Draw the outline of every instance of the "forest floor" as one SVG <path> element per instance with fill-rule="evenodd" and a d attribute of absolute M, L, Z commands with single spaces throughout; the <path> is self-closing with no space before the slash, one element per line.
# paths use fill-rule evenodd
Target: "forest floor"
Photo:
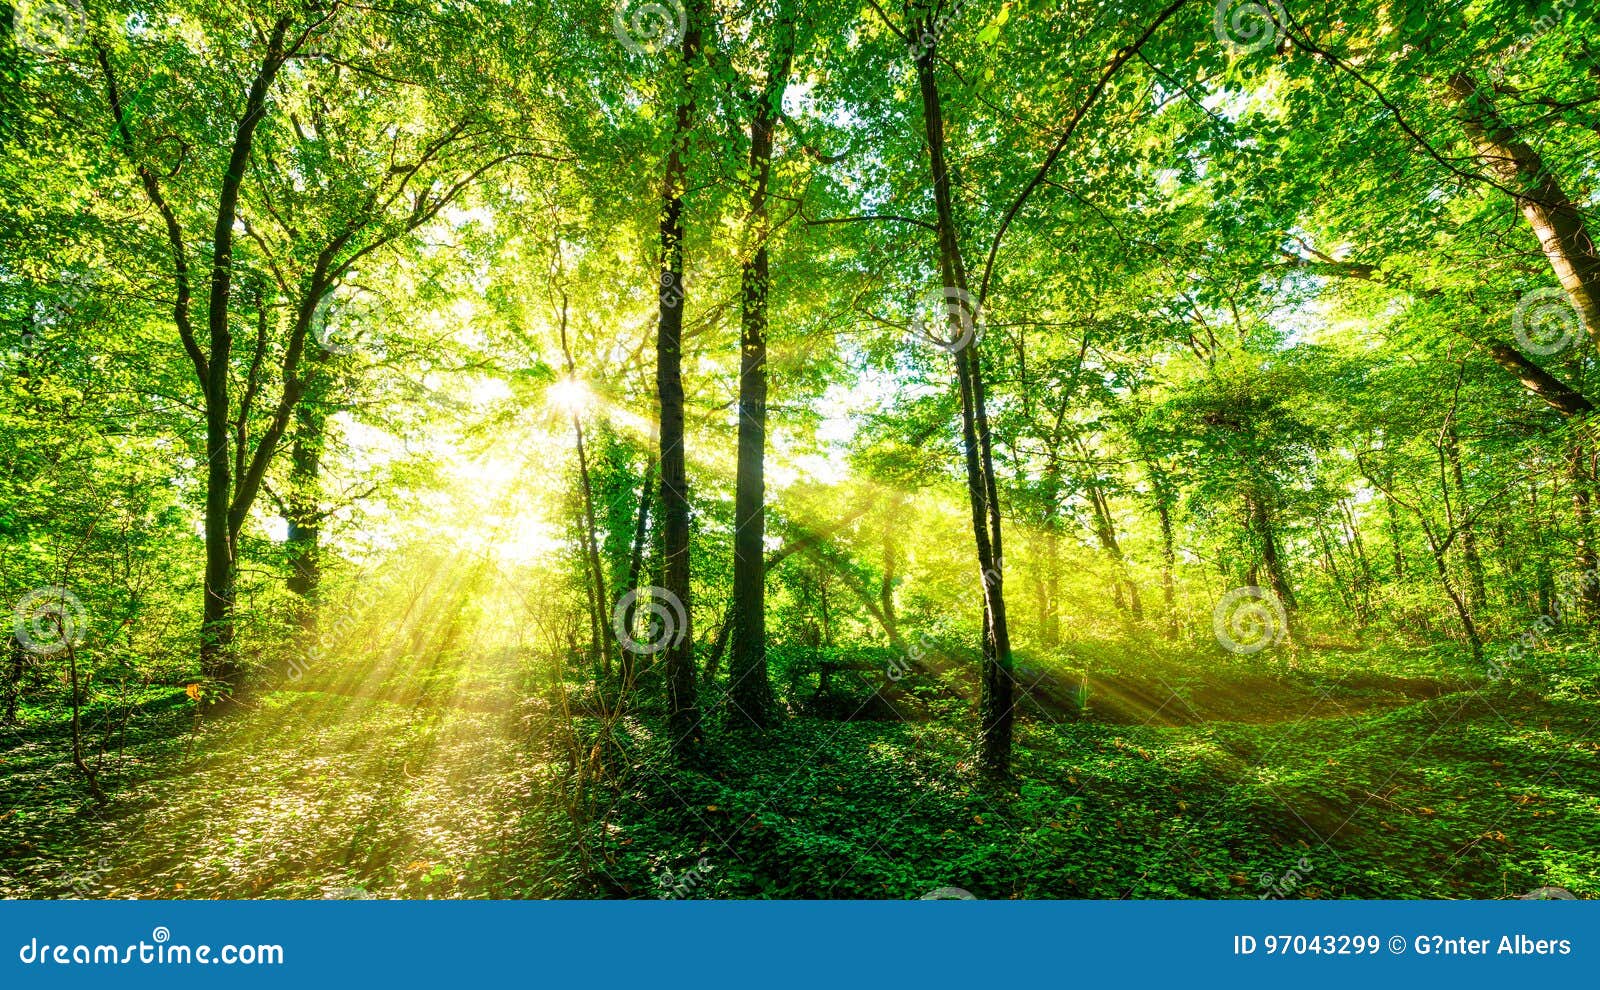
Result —
<path fill-rule="evenodd" d="M 788 718 L 760 745 L 711 725 L 712 748 L 697 768 L 678 768 L 649 713 L 614 722 L 607 746 L 563 745 L 552 690 L 529 689 L 508 663 L 415 684 L 415 670 L 351 684 L 261 691 L 227 712 L 199 719 L 182 689 L 151 689 L 101 776 L 112 802 L 96 808 L 70 763 L 63 713 L 32 709 L 20 728 L 0 732 L 0 895 L 8 897 L 764 897 L 915 898 L 948 887 L 979 897 L 1510 897 L 1548 886 L 1600 897 L 1600 704 L 1433 674 L 1374 674 L 1408 668 L 1392 654 L 1303 651 L 1291 671 L 1239 663 L 1183 680 L 1182 669 L 1105 674 L 1086 718 L 1066 722 L 1034 709 L 1019 718 L 1014 782 L 988 786 L 975 774 L 970 724 L 955 701 L 939 717 L 919 722 Z M 591 783 L 580 796 L 570 787 L 572 765 L 582 764 Z"/>

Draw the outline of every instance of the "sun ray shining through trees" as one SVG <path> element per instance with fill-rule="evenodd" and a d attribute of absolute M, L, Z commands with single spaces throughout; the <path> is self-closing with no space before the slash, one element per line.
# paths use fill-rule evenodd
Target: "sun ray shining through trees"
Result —
<path fill-rule="evenodd" d="M 11 620 L 0 656 L 0 896 L 166 898 L 1484 898 L 1600 895 L 1600 545 L 1596 522 L 1600 25 L 1579 3 L 1298 0 L 536 0 L 19 3 L 0 48 L 0 590 Z"/>

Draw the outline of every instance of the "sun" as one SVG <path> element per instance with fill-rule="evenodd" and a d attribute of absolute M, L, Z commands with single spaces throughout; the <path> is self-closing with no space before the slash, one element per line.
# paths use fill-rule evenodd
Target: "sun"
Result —
<path fill-rule="evenodd" d="M 583 382 L 572 378 L 562 378 L 551 385 L 546 394 L 546 401 L 549 406 L 564 413 L 576 415 L 586 411 L 595 403 L 595 396 Z"/>

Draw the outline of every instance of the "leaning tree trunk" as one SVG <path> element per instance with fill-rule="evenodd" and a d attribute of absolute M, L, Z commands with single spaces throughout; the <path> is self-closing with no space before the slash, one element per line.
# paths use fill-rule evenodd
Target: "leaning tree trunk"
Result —
<path fill-rule="evenodd" d="M 1590 339 L 1600 345 L 1600 259 L 1584 221 L 1583 215 L 1539 155 L 1499 114 L 1488 92 L 1481 90 L 1470 74 L 1460 71 L 1449 78 L 1446 87 L 1466 134 L 1499 183 L 1514 196 L 1516 204 L 1540 242 L 1541 249 L 1577 312 Z"/>
<path fill-rule="evenodd" d="M 1418 513 L 1427 540 L 1435 563 L 1436 571 L 1442 587 L 1453 606 L 1470 647 L 1475 661 L 1481 663 L 1483 659 L 1483 645 L 1481 636 L 1467 603 L 1451 579 L 1446 558 L 1448 543 L 1438 538 L 1428 521 Z"/>
<path fill-rule="evenodd" d="M 1097 538 L 1112 563 L 1114 586 L 1117 590 L 1116 599 L 1126 610 L 1129 619 L 1136 627 L 1143 623 L 1143 604 L 1137 584 L 1134 580 L 1116 534 L 1115 524 L 1105 493 L 1091 480 L 1087 485 L 1090 502 L 1094 517 Z"/>
<path fill-rule="evenodd" d="M 611 677 L 614 639 L 603 632 L 611 607 L 606 596 L 606 586 L 600 555 L 591 478 L 587 458 L 583 429 L 579 415 L 574 412 L 573 421 L 583 512 L 580 522 L 584 529 L 583 547 L 587 567 L 590 573 L 591 594 L 594 605 L 592 616 L 592 647 L 602 666 L 602 676 L 607 680 Z"/>
<path fill-rule="evenodd" d="M 683 197 L 686 183 L 685 152 L 694 113 L 693 74 L 701 40 L 696 4 L 688 4 L 681 48 L 681 89 L 662 187 L 659 232 L 661 257 L 656 379 L 660 416 L 660 513 L 663 547 L 662 584 L 676 619 L 681 617 L 681 628 L 669 628 L 664 651 L 669 728 L 673 749 L 682 755 L 697 745 L 701 732 L 694 669 L 690 590 L 690 509 L 686 472 L 684 391 L 682 381 L 682 328 L 685 302 Z"/>
<path fill-rule="evenodd" d="M 1271 512 L 1264 497 L 1253 492 L 1248 498 L 1251 525 L 1255 532 L 1262 563 L 1266 570 L 1271 589 L 1283 605 L 1288 624 L 1285 634 L 1293 641 L 1295 633 L 1295 615 L 1297 603 L 1280 554 L 1277 536 Z"/>
<path fill-rule="evenodd" d="M 1013 664 L 1003 592 L 1002 551 L 999 542 L 999 521 L 984 399 L 982 368 L 974 325 L 979 315 L 970 309 L 965 270 L 957 237 L 946 152 L 941 100 L 936 79 L 935 45 L 927 45 L 918 53 L 916 64 L 937 217 L 940 268 L 947 300 L 947 329 L 954 351 L 962 414 L 962 435 L 969 498 L 983 598 L 984 620 L 980 745 L 982 766 L 987 774 L 1001 777 L 1009 772 L 1013 730 Z M 919 37 L 934 37 L 932 23 L 915 25 Z"/>

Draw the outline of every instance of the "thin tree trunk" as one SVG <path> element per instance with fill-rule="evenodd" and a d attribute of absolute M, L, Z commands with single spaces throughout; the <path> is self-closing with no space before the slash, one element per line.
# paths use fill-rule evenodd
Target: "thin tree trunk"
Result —
<path fill-rule="evenodd" d="M 1449 464 L 1457 499 L 1463 518 L 1460 528 L 1463 558 L 1468 573 L 1470 602 L 1474 610 L 1481 613 L 1486 603 L 1485 571 L 1478 549 L 1476 534 L 1470 521 L 1466 516 L 1468 509 L 1467 494 L 1459 449 L 1459 438 L 1453 413 L 1447 420 L 1442 434 L 1444 451 Z"/>
<path fill-rule="evenodd" d="M 726 652 L 733 628 L 734 613 L 731 604 L 721 622 L 701 672 L 701 683 L 703 691 L 714 691 L 721 668 L 722 660 Z"/>
<path fill-rule="evenodd" d="M 1156 503 L 1162 542 L 1162 585 L 1166 623 L 1166 634 L 1168 639 L 1176 639 L 1180 633 L 1175 592 L 1175 575 L 1176 557 L 1169 499 L 1158 489 Z"/>
<path fill-rule="evenodd" d="M 1384 501 L 1386 516 L 1388 524 L 1394 568 L 1394 579 L 1397 583 L 1404 579 L 1406 571 L 1402 538 L 1398 513 L 1395 501 L 1389 497 L 1385 496 Z"/>
<path fill-rule="evenodd" d="M 1353 512 L 1348 499 L 1342 499 L 1338 502 L 1345 534 L 1349 539 L 1350 550 L 1354 563 L 1358 570 L 1358 584 L 1359 620 L 1364 627 L 1369 620 L 1371 611 L 1371 592 L 1373 584 L 1373 569 L 1365 550 L 1364 544 Z"/>
<path fill-rule="evenodd" d="M 1430 547 L 1442 587 L 1455 608 L 1461 626 L 1472 650 L 1474 661 L 1482 662 L 1483 657 L 1483 645 L 1478 629 L 1466 602 L 1451 579 L 1446 559 L 1447 546 L 1437 538 L 1426 518 L 1419 513 L 1419 518 Z"/>
<path fill-rule="evenodd" d="M 957 296 L 947 308 L 949 338 L 957 343 L 955 361 L 962 408 L 962 433 L 970 505 L 984 605 L 984 629 L 980 740 L 982 765 L 987 775 L 1002 776 L 1009 772 L 1013 730 L 1013 665 L 1003 591 L 1002 551 L 999 540 L 999 514 L 984 399 L 980 345 L 966 320 L 976 320 L 979 315 L 962 309 L 968 299 L 966 275 L 958 240 L 947 164 L 941 98 L 937 88 L 935 45 L 927 45 L 919 51 L 916 63 L 937 219 L 940 267 L 946 292 Z M 920 36 L 935 37 L 931 21 L 912 25 Z"/>
<path fill-rule="evenodd" d="M 1136 626 L 1143 622 L 1143 612 L 1142 601 L 1137 584 L 1132 577 L 1116 534 L 1115 524 L 1110 511 L 1109 503 L 1100 487 L 1091 480 L 1086 485 L 1094 518 L 1097 538 L 1112 563 L 1114 584 L 1117 589 L 1116 599 L 1120 606 L 1125 602 L 1129 619 Z M 1122 595 L 1125 588 L 1126 598 Z"/>
<path fill-rule="evenodd" d="M 692 610 L 690 591 L 690 507 L 686 474 L 684 393 L 682 381 L 682 330 L 685 301 L 683 196 L 686 186 L 685 153 L 695 111 L 693 88 L 701 37 L 698 3 L 687 4 L 681 50 L 681 89 L 661 193 L 659 307 L 656 380 L 660 414 L 660 513 L 663 544 L 663 589 L 676 600 L 676 612 L 683 617 L 683 629 L 674 629 L 665 650 L 666 691 L 672 747 L 682 756 L 696 747 L 701 735 L 693 657 Z"/>
<path fill-rule="evenodd" d="M 296 411 L 296 430 L 290 458 L 289 496 L 284 508 L 288 526 L 285 546 L 291 568 L 286 587 L 302 601 L 300 613 L 301 622 L 309 628 L 315 624 L 316 616 L 315 602 L 321 579 L 320 540 L 322 519 L 320 475 L 326 428 L 325 415 L 317 402 L 305 402 Z"/>
<path fill-rule="evenodd" d="M 643 564 L 655 464 L 653 460 L 646 468 L 641 482 L 638 507 L 630 557 L 626 588 L 624 594 L 630 601 L 636 600 Z M 635 653 L 625 648 L 620 655 L 620 677 L 624 695 L 632 694 L 635 683 Z M 622 620 L 632 623 L 632 615 L 625 615 Z"/>
<path fill-rule="evenodd" d="M 1248 498 L 1251 523 L 1258 541 L 1262 564 L 1266 569 L 1271 589 L 1281 601 L 1290 620 L 1289 636 L 1293 635 L 1293 618 L 1297 603 L 1280 556 L 1277 538 L 1271 512 L 1264 497 L 1253 492 Z"/>
<path fill-rule="evenodd" d="M 72 703 L 71 716 L 72 758 L 75 766 L 84 778 L 92 796 L 97 803 L 105 804 L 107 799 L 98 782 L 96 769 L 90 767 L 83 754 L 81 718 L 82 693 L 76 650 L 59 617 L 56 617 L 57 629 L 67 651 Z"/>
<path fill-rule="evenodd" d="M 18 637 L 14 633 L 9 640 L 9 651 L 3 709 L 0 709 L 0 724 L 9 725 L 17 724 L 19 707 L 26 662 L 26 650 Z"/>
<path fill-rule="evenodd" d="M 613 667 L 614 638 L 604 633 L 612 606 L 606 594 L 606 583 L 599 550 L 592 484 L 587 459 L 583 428 L 579 410 L 573 409 L 572 416 L 583 511 L 582 523 L 584 528 L 582 542 L 591 583 L 591 621 L 592 647 L 602 666 L 601 676 L 609 682 Z M 568 300 L 564 290 L 561 294 L 561 310 L 559 320 L 559 336 L 569 379 L 577 374 L 568 341 Z"/>
<path fill-rule="evenodd" d="M 1594 481 L 1583 440 L 1575 439 L 1569 462 L 1569 478 L 1573 486 L 1573 502 L 1576 521 L 1576 551 L 1574 563 L 1576 571 L 1576 595 L 1582 620 L 1585 624 L 1594 625 L 1600 618 L 1600 582 L 1596 570 L 1600 563 L 1597 559 L 1591 499 Z"/>
<path fill-rule="evenodd" d="M 1047 525 L 1045 535 L 1044 572 L 1040 584 L 1041 595 L 1040 612 L 1041 638 L 1043 645 L 1049 648 L 1059 647 L 1061 640 L 1061 630 L 1059 606 L 1060 536 L 1052 519 Z"/>
<path fill-rule="evenodd" d="M 605 633 L 611 607 L 600 557 L 594 509 L 592 484 L 588 465 L 582 423 L 575 413 L 573 420 L 583 510 L 584 548 L 595 603 L 594 616 L 594 649 L 601 664 L 601 676 L 609 682 L 613 668 L 613 638 Z"/>

